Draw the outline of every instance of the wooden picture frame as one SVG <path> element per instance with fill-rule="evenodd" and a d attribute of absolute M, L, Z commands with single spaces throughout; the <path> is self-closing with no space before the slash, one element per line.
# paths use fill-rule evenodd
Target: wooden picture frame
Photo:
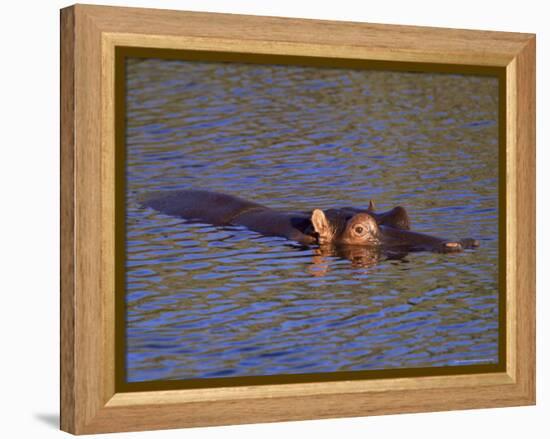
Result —
<path fill-rule="evenodd" d="M 415 27 L 97 6 L 77 5 L 61 10 L 61 430 L 77 434 L 339 417 L 524 405 L 535 404 L 535 36 L 526 34 Z M 117 389 L 115 375 L 115 312 L 116 304 L 115 191 L 116 141 L 115 118 L 115 55 L 118 47 L 151 48 L 330 58 L 390 63 L 410 63 L 499 69 L 505 79 L 505 148 L 506 152 L 505 213 L 506 307 L 505 369 L 497 372 L 257 385 L 171 390 L 125 392 Z"/>

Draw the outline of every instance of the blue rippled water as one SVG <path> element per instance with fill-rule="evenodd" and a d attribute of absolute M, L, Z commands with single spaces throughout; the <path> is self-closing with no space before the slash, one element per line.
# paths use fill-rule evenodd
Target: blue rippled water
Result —
<path fill-rule="evenodd" d="M 129 59 L 127 63 L 127 355 L 127 381 L 246 376 L 496 363 L 498 358 L 498 225 L 498 81 L 492 77 L 179 61 L 155 59 Z M 153 191 L 198 188 L 238 195 L 274 208 L 301 211 L 347 205 L 366 206 L 372 197 L 381 210 L 402 204 L 410 213 L 413 229 L 448 238 L 474 237 L 481 240 L 481 248 L 457 254 L 413 253 L 401 259 L 382 259 L 369 264 L 361 254 L 344 257 L 322 253 L 316 248 L 305 248 L 281 238 L 263 237 L 242 227 L 216 227 L 167 216 L 139 204 L 140 197 Z"/>

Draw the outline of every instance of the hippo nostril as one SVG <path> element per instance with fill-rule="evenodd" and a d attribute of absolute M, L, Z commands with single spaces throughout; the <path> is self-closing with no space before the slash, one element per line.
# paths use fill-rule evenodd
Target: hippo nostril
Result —
<path fill-rule="evenodd" d="M 480 246 L 480 241 L 476 239 L 468 238 L 461 240 L 461 243 L 463 247 L 468 249 L 471 248 L 475 248 Z"/>

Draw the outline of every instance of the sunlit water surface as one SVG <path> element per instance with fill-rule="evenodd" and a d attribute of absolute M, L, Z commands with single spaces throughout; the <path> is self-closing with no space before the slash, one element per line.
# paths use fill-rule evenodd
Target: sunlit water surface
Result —
<path fill-rule="evenodd" d="M 268 375 L 495 363 L 498 359 L 498 302 L 497 291 L 498 81 L 492 77 L 174 61 L 154 59 L 130 59 L 127 63 L 127 381 Z M 381 211 L 399 204 L 408 208 L 414 230 L 449 238 L 472 237 L 480 239 L 481 248 L 457 254 L 413 253 L 400 260 L 383 259 L 371 266 L 336 256 L 321 256 L 315 248 L 303 248 L 282 238 L 264 237 L 240 227 L 217 228 L 207 224 L 193 224 L 140 206 L 139 198 L 153 191 L 198 188 L 238 195 L 274 208 L 303 211 L 348 205 L 365 206 L 372 197 Z"/>

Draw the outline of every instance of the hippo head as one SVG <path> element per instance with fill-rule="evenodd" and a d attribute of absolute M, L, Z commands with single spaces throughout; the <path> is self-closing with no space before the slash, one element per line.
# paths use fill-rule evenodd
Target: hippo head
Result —
<path fill-rule="evenodd" d="M 315 209 L 312 213 L 311 220 L 314 230 L 318 237 L 319 244 L 330 244 L 363 245 L 376 245 L 380 243 L 380 230 L 374 217 L 366 212 L 361 212 L 353 214 L 340 209 L 330 209 L 326 211 L 319 209 Z"/>

